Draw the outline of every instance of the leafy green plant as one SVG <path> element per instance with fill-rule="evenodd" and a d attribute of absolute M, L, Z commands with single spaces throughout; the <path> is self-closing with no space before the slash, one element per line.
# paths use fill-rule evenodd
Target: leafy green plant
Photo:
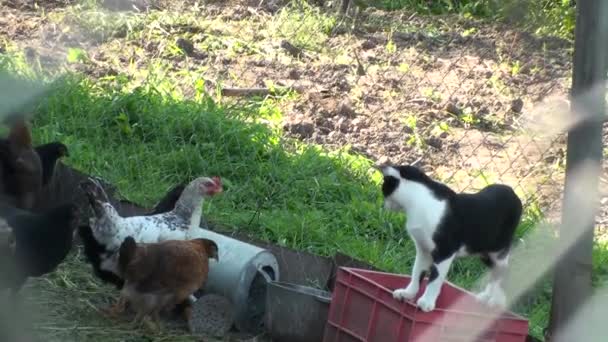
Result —
<path fill-rule="evenodd" d="M 400 63 L 398 67 L 398 70 L 403 73 L 406 73 L 410 71 L 410 65 L 407 63 Z"/>
<path fill-rule="evenodd" d="M 516 61 L 512 63 L 511 68 L 511 75 L 514 76 L 518 75 L 520 73 L 521 69 L 521 65 L 519 61 Z"/>
<path fill-rule="evenodd" d="M 450 131 L 450 127 L 448 123 L 444 121 L 437 123 L 434 125 L 432 130 L 431 133 L 435 136 L 446 133 L 449 133 Z"/>
<path fill-rule="evenodd" d="M 397 48 L 392 38 L 392 30 L 389 34 L 387 42 L 385 48 L 388 54 L 393 54 L 396 52 Z"/>
<path fill-rule="evenodd" d="M 76 5 L 67 8 L 66 13 L 52 16 L 52 21 L 65 23 L 64 30 L 77 30 L 83 33 L 87 36 L 99 42 L 104 42 L 117 37 L 128 37 L 136 30 L 142 27 L 144 24 L 142 17 L 131 13 L 117 13 L 105 11 L 101 8 L 93 7 L 89 5 Z"/>
<path fill-rule="evenodd" d="M 475 116 L 471 108 L 470 107 L 466 107 L 463 111 L 459 118 L 466 128 L 467 128 L 478 123 L 479 123 L 479 119 Z"/>
<path fill-rule="evenodd" d="M 67 57 L 67 61 L 70 63 L 85 62 L 88 60 L 88 56 L 85 50 L 80 49 L 76 48 L 69 48 L 68 50 Z"/>
<path fill-rule="evenodd" d="M 411 133 L 406 141 L 406 145 L 415 146 L 418 148 L 423 148 L 425 144 L 423 139 L 419 133 L 417 125 L 417 119 L 415 115 L 409 115 L 404 118 L 404 123 L 411 131 Z"/>
<path fill-rule="evenodd" d="M 422 95 L 434 102 L 441 102 L 442 98 L 441 93 L 439 92 L 433 88 L 425 88 L 423 89 L 422 90 Z"/>
<path fill-rule="evenodd" d="M 465 30 L 464 30 L 461 35 L 464 37 L 467 37 L 477 32 L 477 28 L 473 27 L 470 28 Z"/>
<path fill-rule="evenodd" d="M 270 29 L 281 37 L 288 39 L 292 44 L 298 47 L 317 51 L 321 50 L 323 44 L 328 38 L 330 33 L 337 23 L 336 18 L 321 11 L 318 7 L 314 7 L 301 0 L 291 2 L 291 4 L 281 9 L 278 15 L 274 16 L 272 26 Z"/>
<path fill-rule="evenodd" d="M 466 18 L 489 18 L 518 23 L 525 28 L 533 31 L 537 34 L 553 36 L 569 39 L 573 38 L 575 19 L 575 9 L 570 0 L 440 0 L 436 1 L 420 0 L 370 0 L 371 5 L 377 7 L 389 10 L 408 9 L 424 14 L 438 14 L 457 13 Z M 463 32 L 462 36 L 467 36 L 475 32 L 472 28 Z"/>

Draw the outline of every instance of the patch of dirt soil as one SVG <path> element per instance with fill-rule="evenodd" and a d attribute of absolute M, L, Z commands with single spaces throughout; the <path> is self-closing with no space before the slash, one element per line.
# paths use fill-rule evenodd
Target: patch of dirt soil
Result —
<path fill-rule="evenodd" d="M 555 46 L 555 50 L 540 50 L 543 42 L 526 35 L 499 27 L 480 27 L 474 34 L 465 37 L 457 31 L 466 29 L 455 26 L 452 31 L 433 36 L 422 34 L 431 23 L 419 22 L 420 31 L 388 34 L 375 32 L 360 32 L 355 37 L 343 35 L 330 38 L 328 46 L 340 47 L 356 60 L 346 65 L 328 64 L 310 67 L 302 76 L 325 88 L 326 93 L 303 96 L 291 109 L 285 120 L 285 129 L 294 136 L 307 141 L 333 147 L 352 145 L 353 149 L 379 162 L 408 163 L 420 159 L 425 169 L 463 191 L 477 190 L 488 182 L 501 181 L 515 186 L 526 200 L 533 199 L 545 209 L 550 209 L 559 202 L 563 179 L 562 173 L 553 169 L 563 167 L 563 141 L 554 137 L 548 141 L 524 135 L 520 130 L 519 120 L 539 101 L 548 96 L 567 96 L 570 68 L 569 61 L 565 60 L 567 45 L 546 41 L 545 46 Z M 357 72 L 357 57 L 365 73 Z M 391 51 L 390 44 L 396 45 L 396 51 Z"/>

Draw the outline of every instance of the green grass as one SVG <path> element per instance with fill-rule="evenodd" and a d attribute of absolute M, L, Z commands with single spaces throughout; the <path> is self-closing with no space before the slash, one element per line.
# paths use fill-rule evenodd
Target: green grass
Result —
<path fill-rule="evenodd" d="M 358 256 L 375 262 L 386 268 L 392 266 L 385 257 L 386 244 L 377 239 L 389 233 L 383 227 L 403 226 L 399 218 L 387 217 L 380 208 L 379 175 L 370 173 L 370 161 L 343 151 L 328 152 L 318 147 L 302 145 L 282 138 L 279 130 L 254 121 L 269 118 L 261 115 L 268 112 L 264 99 L 245 107 L 222 105 L 206 95 L 198 101 L 183 100 L 162 93 L 162 84 L 145 84 L 127 92 L 121 92 L 116 86 L 100 87 L 84 79 L 74 77 L 61 82 L 54 90 L 52 96 L 39 107 L 35 122 L 37 141 L 63 140 L 75 156 L 67 162 L 81 170 L 98 175 L 117 185 L 123 195 L 131 200 L 145 204 L 153 204 L 171 185 L 202 175 L 221 175 L 227 184 L 225 193 L 209 202 L 206 211 L 210 219 L 227 226 L 250 231 L 268 240 L 280 242 L 288 246 L 328 254 L 336 250 L 359 251 Z M 377 243 L 370 247 L 368 238 Z"/>
<path fill-rule="evenodd" d="M 302 0 L 291 1 L 289 6 L 282 8 L 279 13 L 275 16 L 270 30 L 275 32 L 281 37 L 290 39 L 291 43 L 301 48 L 318 51 L 322 49 L 324 42 L 330 37 L 328 36 L 336 24 L 336 18 L 323 12 L 319 9 L 311 6 Z"/>
<path fill-rule="evenodd" d="M 570 0 L 447 0 L 436 1 L 418 0 L 352 0 L 354 2 L 389 10 L 397 10 L 404 9 L 413 10 L 422 14 L 440 14 L 457 13 L 467 17 L 472 17 L 502 20 L 511 23 L 517 23 L 523 28 L 530 30 L 542 36 L 554 36 L 568 39 L 572 39 L 574 34 L 575 14 L 575 7 L 570 5 Z"/>

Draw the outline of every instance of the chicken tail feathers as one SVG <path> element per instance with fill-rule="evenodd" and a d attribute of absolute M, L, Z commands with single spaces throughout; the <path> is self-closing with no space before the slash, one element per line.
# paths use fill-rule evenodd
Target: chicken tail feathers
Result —
<path fill-rule="evenodd" d="M 85 194 L 90 205 L 93 209 L 97 218 L 103 217 L 105 213 L 101 204 L 94 196 L 87 192 L 85 192 Z"/>
<path fill-rule="evenodd" d="M 80 187 L 89 197 L 99 201 L 109 203 L 109 198 L 107 194 L 101 185 L 99 181 L 91 177 L 90 177 L 80 183 Z"/>
<path fill-rule="evenodd" d="M 109 203 L 107 195 L 101 186 L 97 181 L 92 178 L 88 178 L 88 179 L 80 183 L 80 187 L 83 191 L 89 203 L 95 212 L 95 214 L 98 218 L 103 216 L 106 213 L 101 203 Z"/>
<path fill-rule="evenodd" d="M 118 260 L 119 268 L 124 271 L 127 267 L 130 262 L 136 254 L 137 245 L 133 237 L 127 236 L 121 245 L 119 249 L 119 256 Z"/>
<path fill-rule="evenodd" d="M 105 191 L 104 187 L 102 186 L 100 181 L 98 179 L 90 178 L 94 183 L 96 185 L 98 197 L 101 201 L 108 203 L 110 203 L 109 197 Z"/>

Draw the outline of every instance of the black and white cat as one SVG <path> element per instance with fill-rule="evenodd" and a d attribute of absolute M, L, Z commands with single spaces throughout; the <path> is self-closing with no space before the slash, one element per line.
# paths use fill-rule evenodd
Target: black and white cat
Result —
<path fill-rule="evenodd" d="M 384 177 L 382 188 L 385 208 L 390 210 L 405 211 L 407 218 L 406 229 L 415 243 L 416 255 L 411 276 L 412 280 L 406 288 L 393 291 L 393 298 L 400 300 L 410 300 L 416 297 L 419 290 L 420 281 L 425 272 L 430 271 L 426 290 L 416 303 L 421 310 L 427 312 L 434 310 L 437 298 L 450 267 L 455 258 L 467 255 L 477 255 L 491 270 L 491 278 L 484 290 L 477 295 L 477 299 L 491 306 L 505 307 L 506 303 L 506 296 L 501 286 L 508 264 L 511 243 L 522 214 L 522 203 L 511 187 L 498 184 L 490 185 L 475 194 L 456 193 L 446 185 L 433 180 L 415 166 L 400 166 L 384 165 L 378 167 Z"/>

